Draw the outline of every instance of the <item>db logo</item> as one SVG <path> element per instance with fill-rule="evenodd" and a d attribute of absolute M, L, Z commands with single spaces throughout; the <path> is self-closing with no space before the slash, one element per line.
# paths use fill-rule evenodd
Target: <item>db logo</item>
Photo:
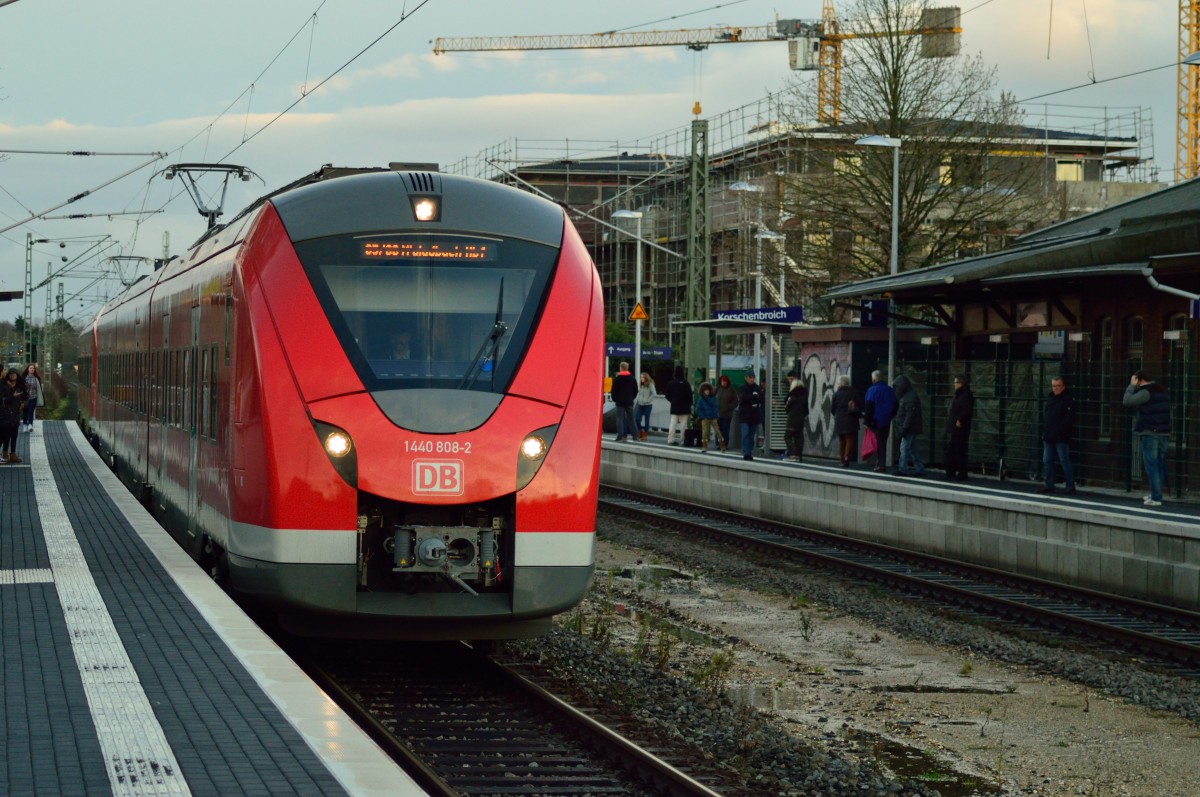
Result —
<path fill-rule="evenodd" d="M 413 493 L 459 495 L 464 493 L 463 474 L 463 460 L 414 460 L 413 465 Z"/>

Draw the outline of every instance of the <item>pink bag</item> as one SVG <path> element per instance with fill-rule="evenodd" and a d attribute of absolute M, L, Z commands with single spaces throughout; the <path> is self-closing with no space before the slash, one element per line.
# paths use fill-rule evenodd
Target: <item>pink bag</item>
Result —
<path fill-rule="evenodd" d="M 869 428 L 864 430 L 861 454 L 863 459 L 865 459 L 875 454 L 878 449 L 878 440 L 873 430 Z"/>

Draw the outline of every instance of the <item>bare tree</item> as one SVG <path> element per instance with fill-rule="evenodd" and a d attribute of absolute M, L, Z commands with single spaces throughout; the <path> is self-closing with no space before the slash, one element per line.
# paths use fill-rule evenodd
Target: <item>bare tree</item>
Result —
<path fill-rule="evenodd" d="M 1002 247 L 1009 237 L 1048 221 L 1045 194 L 1049 185 L 1045 160 L 1023 133 L 1020 111 L 1010 96 L 996 95 L 995 68 L 988 68 L 979 56 L 923 57 L 924 37 L 917 33 L 927 3 L 910 0 L 858 0 L 841 30 L 856 34 L 842 49 L 840 125 L 820 128 L 805 140 L 793 175 L 785 179 L 785 204 L 793 229 L 801 229 L 799 258 L 815 282 L 810 288 L 816 297 L 827 287 L 889 272 L 893 155 L 891 148 L 852 146 L 857 137 L 875 134 L 901 139 L 898 261 L 901 272 Z M 814 80 L 796 84 L 796 118 L 812 120 L 816 102 Z"/>

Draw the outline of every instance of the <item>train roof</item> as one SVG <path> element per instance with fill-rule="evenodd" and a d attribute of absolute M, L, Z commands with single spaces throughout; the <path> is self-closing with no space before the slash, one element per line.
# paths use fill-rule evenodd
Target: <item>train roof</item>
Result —
<path fill-rule="evenodd" d="M 559 205 L 515 188 L 486 180 L 437 172 L 435 164 L 411 164 L 395 163 L 385 167 L 337 167 L 327 164 L 315 171 L 258 198 L 227 222 L 209 230 L 188 249 L 195 248 L 252 213 L 267 202 L 271 202 L 281 214 L 293 240 L 301 240 L 344 232 L 393 226 L 395 218 L 395 191 L 388 175 L 396 175 L 410 194 L 440 194 L 452 185 L 458 199 L 443 206 L 443 225 L 465 232 L 474 231 L 508 235 L 556 246 L 562 241 L 563 210 Z M 364 190 L 362 183 L 339 183 L 339 178 L 378 174 L 383 178 L 370 181 Z M 483 195 L 498 190 L 511 192 L 512 198 L 500 203 Z"/>

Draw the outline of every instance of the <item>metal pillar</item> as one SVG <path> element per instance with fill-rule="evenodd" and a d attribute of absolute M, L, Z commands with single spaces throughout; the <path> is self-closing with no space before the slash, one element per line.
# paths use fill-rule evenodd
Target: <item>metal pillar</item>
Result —
<path fill-rule="evenodd" d="M 32 249 L 33 241 L 32 234 L 27 233 L 26 247 L 23 321 L 24 321 L 23 340 L 24 358 L 25 362 L 31 361 L 33 349 L 32 314 Z"/>
<path fill-rule="evenodd" d="M 688 218 L 687 228 L 688 240 L 688 267 L 686 320 L 707 319 L 711 314 L 711 248 L 708 197 L 709 164 L 708 149 L 708 121 L 696 118 L 692 123 Z M 697 367 L 708 368 L 709 334 L 707 330 L 694 330 L 689 328 L 685 336 L 684 361 L 690 373 Z"/>

